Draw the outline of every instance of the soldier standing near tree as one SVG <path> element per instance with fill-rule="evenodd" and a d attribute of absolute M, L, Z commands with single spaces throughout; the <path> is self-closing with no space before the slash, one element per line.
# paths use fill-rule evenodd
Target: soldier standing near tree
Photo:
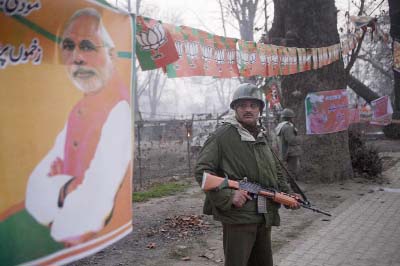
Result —
<path fill-rule="evenodd" d="M 299 173 L 300 165 L 300 158 L 302 151 L 300 144 L 300 140 L 298 136 L 298 131 L 293 122 L 295 115 L 294 111 L 286 107 L 281 113 L 281 119 L 283 121 L 279 123 L 275 129 L 276 133 L 279 138 L 280 144 L 280 152 L 282 160 L 285 161 L 289 171 L 293 176 L 296 180 Z"/>

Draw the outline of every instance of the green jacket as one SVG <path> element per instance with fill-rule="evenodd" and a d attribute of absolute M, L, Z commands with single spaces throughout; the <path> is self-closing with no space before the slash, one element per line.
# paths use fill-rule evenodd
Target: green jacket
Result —
<path fill-rule="evenodd" d="M 288 157 L 300 156 L 302 154 L 302 150 L 300 140 L 297 133 L 297 130 L 292 122 L 284 121 L 280 123 L 279 123 L 275 130 L 277 135 L 278 137 L 279 135 L 281 156 L 283 160 L 287 160 Z"/>
<path fill-rule="evenodd" d="M 195 169 L 195 177 L 197 182 L 201 184 L 203 172 L 206 172 L 223 177 L 227 175 L 229 179 L 236 180 L 242 180 L 245 176 L 249 182 L 254 182 L 270 188 L 285 192 L 289 189 L 285 179 L 282 174 L 279 164 L 275 160 L 272 154 L 264 134 L 260 133 L 256 139 L 244 128 L 239 124 L 235 118 L 224 124 L 211 134 L 200 151 Z M 257 199 L 247 201 L 245 205 L 241 208 L 235 208 L 232 204 L 233 189 L 226 188 L 221 190 L 206 192 L 206 198 L 204 206 L 204 213 L 213 215 L 215 219 L 228 224 L 266 223 L 267 226 L 277 225 L 281 224 L 278 212 L 280 205 L 270 200 L 267 200 L 267 214 L 257 214 Z"/>

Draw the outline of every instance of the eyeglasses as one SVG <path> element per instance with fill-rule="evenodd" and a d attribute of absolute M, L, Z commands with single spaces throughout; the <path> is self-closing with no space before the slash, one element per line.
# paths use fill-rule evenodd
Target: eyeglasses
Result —
<path fill-rule="evenodd" d="M 100 46 L 96 46 L 92 41 L 88 40 L 83 40 L 79 43 L 78 47 L 80 51 L 85 52 L 93 52 L 97 51 L 98 48 L 105 47 L 105 45 Z M 69 38 L 65 38 L 62 43 L 62 50 L 67 52 L 71 52 L 75 49 L 76 45 L 74 41 L 73 40 Z"/>

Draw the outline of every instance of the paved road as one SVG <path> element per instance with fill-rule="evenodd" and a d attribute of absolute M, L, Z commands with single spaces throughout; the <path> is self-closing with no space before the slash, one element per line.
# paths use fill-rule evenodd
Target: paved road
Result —
<path fill-rule="evenodd" d="M 391 184 L 363 196 L 357 201 L 347 206 L 345 210 L 338 215 L 319 231 L 314 232 L 297 246 L 291 253 L 279 262 L 278 266 L 400 266 L 400 161 L 395 166 L 388 170 L 385 174 L 390 176 Z M 400 157 L 400 152 L 395 155 Z"/>

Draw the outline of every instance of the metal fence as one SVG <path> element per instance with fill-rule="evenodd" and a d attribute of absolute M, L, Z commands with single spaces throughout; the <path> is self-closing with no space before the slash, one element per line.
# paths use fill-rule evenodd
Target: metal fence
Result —
<path fill-rule="evenodd" d="M 135 141 L 134 176 L 134 185 L 135 189 L 141 188 L 145 184 L 153 182 L 158 179 L 162 179 L 166 177 L 180 177 L 193 175 L 193 166 L 195 165 L 197 155 L 205 141 L 211 132 L 213 132 L 222 120 L 219 118 L 214 118 L 210 116 L 203 119 L 199 119 L 183 120 L 142 121 L 135 122 Z M 266 124 L 267 128 L 274 128 L 273 121 Z"/>

